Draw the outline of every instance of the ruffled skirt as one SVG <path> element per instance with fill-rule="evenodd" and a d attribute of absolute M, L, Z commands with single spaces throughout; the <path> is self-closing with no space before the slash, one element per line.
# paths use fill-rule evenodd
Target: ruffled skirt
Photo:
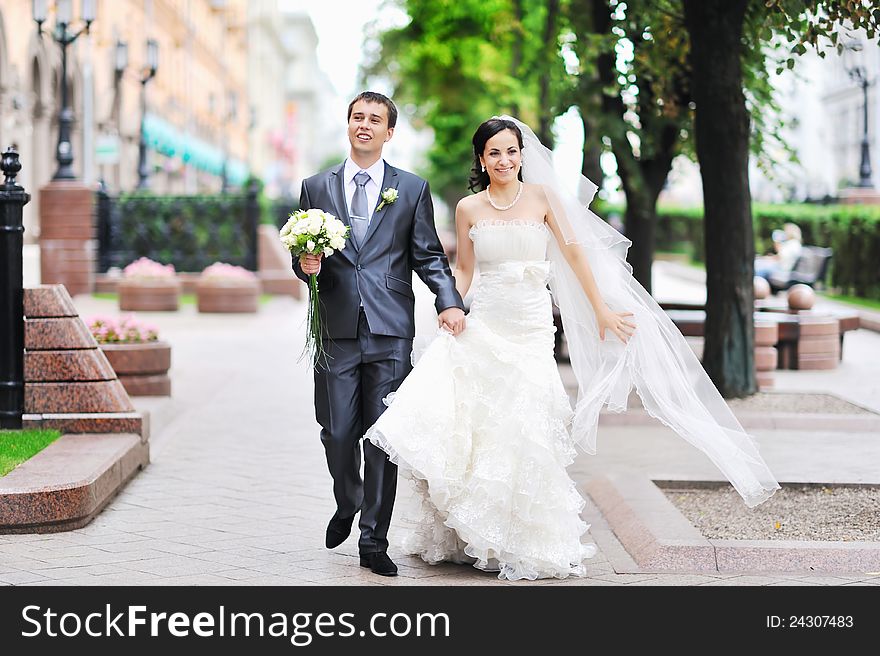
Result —
<path fill-rule="evenodd" d="M 499 571 L 499 578 L 513 580 L 586 575 L 583 561 L 597 553 L 594 545 L 580 543 L 589 526 L 579 518 L 585 502 L 565 470 L 576 454 L 569 432 L 572 410 L 553 358 L 553 325 L 549 294 L 540 279 L 511 280 L 484 275 L 467 320 L 467 329 L 457 338 L 443 332 L 430 344 L 398 391 L 385 400 L 389 407 L 365 436 L 388 453 L 403 477 L 414 480 L 420 509 L 403 543 L 404 550 L 430 563 L 449 562 L 468 563 L 482 570 Z"/>

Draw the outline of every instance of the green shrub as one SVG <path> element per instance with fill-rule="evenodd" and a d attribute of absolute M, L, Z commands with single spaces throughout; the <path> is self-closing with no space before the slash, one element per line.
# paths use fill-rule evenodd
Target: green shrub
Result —
<path fill-rule="evenodd" d="M 762 204 L 756 204 L 752 207 L 756 254 L 773 253 L 771 232 L 788 222 L 797 224 L 802 231 L 804 244 L 832 248 L 834 252 L 829 271 L 829 284 L 839 289 L 841 293 L 859 297 L 880 300 L 880 206 L 850 205 Z M 700 207 L 689 208 L 661 207 L 658 211 L 656 245 L 657 251 L 681 252 L 688 253 L 694 261 L 704 262 L 703 211 Z M 624 207 L 605 204 L 600 204 L 592 208 L 603 217 L 614 212 L 624 215 Z"/>

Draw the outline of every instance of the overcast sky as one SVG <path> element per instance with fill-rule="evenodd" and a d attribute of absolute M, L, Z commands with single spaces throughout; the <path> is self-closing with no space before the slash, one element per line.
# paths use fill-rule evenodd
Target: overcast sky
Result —
<path fill-rule="evenodd" d="M 367 24 L 376 20 L 381 24 L 393 25 L 405 18 L 402 13 L 384 0 L 278 0 L 282 10 L 305 11 L 311 18 L 319 39 L 318 50 L 319 65 L 328 76 L 341 96 L 350 97 L 356 90 L 357 74 L 361 59 L 364 29 Z"/>

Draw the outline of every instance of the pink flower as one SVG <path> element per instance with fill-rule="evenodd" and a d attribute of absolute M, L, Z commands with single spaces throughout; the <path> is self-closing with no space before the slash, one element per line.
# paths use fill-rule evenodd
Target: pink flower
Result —
<path fill-rule="evenodd" d="M 123 273 L 124 278 L 153 279 L 159 278 L 164 279 L 171 278 L 176 276 L 175 267 L 171 264 L 164 265 L 145 257 L 141 257 L 124 268 Z"/>
<path fill-rule="evenodd" d="M 238 282 L 245 283 L 249 283 L 257 279 L 256 274 L 242 267 L 219 262 L 217 262 L 205 268 L 201 274 L 200 278 L 204 280 L 211 280 L 234 283 Z"/>
<path fill-rule="evenodd" d="M 156 326 L 138 321 L 132 313 L 118 319 L 105 316 L 97 316 L 89 318 L 86 322 L 94 338 L 99 344 L 114 343 L 140 343 L 158 340 L 158 330 Z"/>

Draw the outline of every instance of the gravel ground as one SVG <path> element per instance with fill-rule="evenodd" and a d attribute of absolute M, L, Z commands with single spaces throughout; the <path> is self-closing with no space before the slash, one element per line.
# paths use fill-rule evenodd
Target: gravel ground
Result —
<path fill-rule="evenodd" d="M 662 489 L 668 498 L 707 539 L 849 541 L 880 541 L 880 486 L 861 486 L 784 485 L 775 495 L 755 509 L 747 508 L 732 487 L 714 488 Z"/>
<path fill-rule="evenodd" d="M 829 394 L 805 393 L 758 393 L 748 398 L 727 400 L 731 409 L 752 412 L 818 413 L 825 414 L 846 414 L 869 415 L 876 414 L 866 409 Z"/>

